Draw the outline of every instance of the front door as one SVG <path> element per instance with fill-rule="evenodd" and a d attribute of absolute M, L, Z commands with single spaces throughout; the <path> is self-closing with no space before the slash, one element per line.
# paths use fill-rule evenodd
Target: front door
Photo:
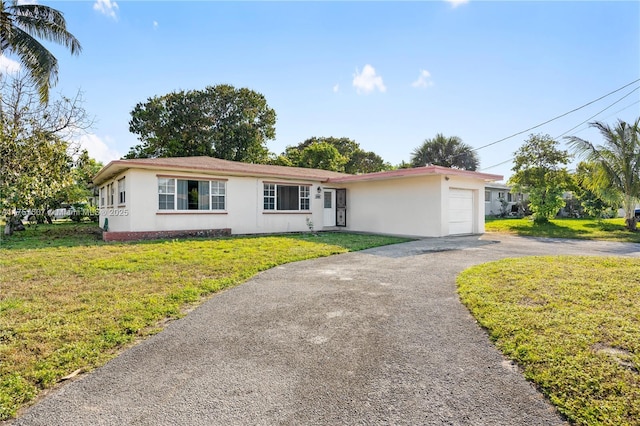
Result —
<path fill-rule="evenodd" d="M 336 226 L 336 212 L 335 208 L 336 196 L 335 190 L 330 190 L 326 189 L 323 193 L 324 212 L 323 221 L 323 226 L 327 227 L 331 227 Z"/>

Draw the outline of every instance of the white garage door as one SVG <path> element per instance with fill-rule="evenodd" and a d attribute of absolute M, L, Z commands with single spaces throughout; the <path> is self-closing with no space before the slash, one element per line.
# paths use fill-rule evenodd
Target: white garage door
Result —
<path fill-rule="evenodd" d="M 449 235 L 464 234 L 468 234 L 473 233 L 473 190 L 449 188 Z"/>

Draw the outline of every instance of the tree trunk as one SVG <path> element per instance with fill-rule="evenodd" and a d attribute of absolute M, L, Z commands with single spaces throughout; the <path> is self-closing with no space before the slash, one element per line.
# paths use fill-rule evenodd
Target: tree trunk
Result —
<path fill-rule="evenodd" d="M 625 224 L 628 230 L 633 231 L 637 231 L 637 220 L 635 216 L 635 198 L 631 197 L 632 196 L 627 195 L 624 200 L 625 220 Z"/>
<path fill-rule="evenodd" d="M 12 235 L 13 230 L 12 229 L 12 224 L 13 216 L 7 216 L 6 221 L 6 223 L 4 229 L 4 235 L 8 236 Z"/>

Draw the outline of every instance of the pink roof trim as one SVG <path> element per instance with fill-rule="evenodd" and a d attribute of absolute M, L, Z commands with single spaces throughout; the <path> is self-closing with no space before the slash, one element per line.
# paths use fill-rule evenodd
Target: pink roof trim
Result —
<path fill-rule="evenodd" d="M 94 183 L 99 184 L 130 168 L 160 169 L 191 172 L 196 171 L 217 174 L 241 176 L 257 176 L 288 179 L 300 179 L 321 182 L 342 183 L 400 178 L 416 176 L 445 175 L 466 177 L 488 181 L 498 181 L 503 179 L 502 175 L 497 175 L 449 168 L 438 166 L 431 166 L 355 175 L 341 173 L 317 169 L 244 163 L 225 160 L 204 156 L 199 157 L 184 157 L 120 160 L 111 161 L 94 176 Z"/>
<path fill-rule="evenodd" d="M 419 176 L 440 175 L 459 176 L 485 180 L 486 181 L 498 181 L 503 179 L 502 175 L 491 174 L 465 170 L 455 169 L 439 166 L 428 166 L 379 172 L 357 175 L 349 175 L 341 177 L 330 178 L 328 182 L 337 183 L 342 183 L 362 181 L 391 179 L 396 178 Z"/>

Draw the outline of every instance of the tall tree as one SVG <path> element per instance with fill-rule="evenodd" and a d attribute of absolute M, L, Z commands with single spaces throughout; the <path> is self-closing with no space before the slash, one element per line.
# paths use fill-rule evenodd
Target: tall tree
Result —
<path fill-rule="evenodd" d="M 434 138 L 426 140 L 412 152 L 410 160 L 412 167 L 421 167 L 429 164 L 458 169 L 476 171 L 479 165 L 479 159 L 472 147 L 462 142 L 458 136 L 446 137 L 439 132 Z"/>
<path fill-rule="evenodd" d="M 137 104 L 131 113 L 129 128 L 132 133 L 137 134 L 142 144 L 132 147 L 125 158 L 146 158 L 196 156 L 206 155 L 229 160 L 253 163 L 264 163 L 268 161 L 267 140 L 275 138 L 276 113 L 267 103 L 265 98 L 262 94 L 246 88 L 237 89 L 230 85 L 207 86 L 204 90 L 180 91 L 150 98 L 144 103 Z"/>
<path fill-rule="evenodd" d="M 563 191 L 570 185 L 571 179 L 565 167 L 571 158 L 568 152 L 558 148 L 558 143 L 550 135 L 530 135 L 523 145 L 514 154 L 514 173 L 508 183 L 514 186 L 515 192 L 529 193 L 530 206 L 536 223 L 544 223 L 557 214 L 560 209 L 564 206 Z"/>
<path fill-rule="evenodd" d="M 622 120 L 618 120 L 615 127 L 596 121 L 589 125 L 599 130 L 604 140 L 603 144 L 597 145 L 575 136 L 567 137 L 570 145 L 577 154 L 598 166 L 595 170 L 592 181 L 592 188 L 600 193 L 604 190 L 614 189 L 619 192 L 623 201 L 626 227 L 630 230 L 637 230 L 637 221 L 634 214 L 636 204 L 640 196 L 640 117 L 633 123 L 629 124 Z"/>
<path fill-rule="evenodd" d="M 58 62 L 54 55 L 45 48 L 36 38 L 41 38 L 64 46 L 73 54 L 79 54 L 81 50 L 80 42 L 66 29 L 66 22 L 61 12 L 50 7 L 38 4 L 19 4 L 16 0 L 10 1 L 0 0 L 0 55 L 9 52 L 15 54 L 27 70 L 32 81 L 36 84 L 38 91 L 41 103 L 48 103 L 50 87 L 56 84 L 58 73 Z"/>
<path fill-rule="evenodd" d="M 41 209 L 45 207 L 41 203 L 52 198 L 66 187 L 73 183 L 71 172 L 74 163 L 73 158 L 77 151 L 77 145 L 71 142 L 76 134 L 91 125 L 82 106 L 82 99 L 80 93 L 74 99 L 62 98 L 46 104 L 39 103 L 39 95 L 35 85 L 24 77 L 4 81 L 0 88 L 0 211 L 12 211 L 16 209 Z M 12 232 L 9 226 L 8 233 Z"/>
<path fill-rule="evenodd" d="M 319 169 L 335 171 L 343 171 L 347 158 L 340 154 L 336 147 L 326 142 L 322 142 L 309 145 L 301 151 L 299 158 L 298 167 L 314 168 Z"/>
<path fill-rule="evenodd" d="M 373 152 L 363 150 L 358 143 L 348 138 L 324 137 L 312 137 L 302 142 L 295 146 L 288 146 L 284 152 L 271 162 L 275 164 L 302 167 L 316 167 L 309 165 L 310 161 L 302 159 L 303 153 L 307 152 L 306 157 L 310 155 L 317 158 L 317 154 L 322 153 L 326 157 L 333 153 L 333 160 L 329 161 L 317 162 L 317 168 L 326 168 L 330 170 L 354 174 L 376 172 L 390 169 L 391 165 L 387 163 L 378 155 Z M 335 153 L 326 147 L 331 145 L 336 151 Z"/>

